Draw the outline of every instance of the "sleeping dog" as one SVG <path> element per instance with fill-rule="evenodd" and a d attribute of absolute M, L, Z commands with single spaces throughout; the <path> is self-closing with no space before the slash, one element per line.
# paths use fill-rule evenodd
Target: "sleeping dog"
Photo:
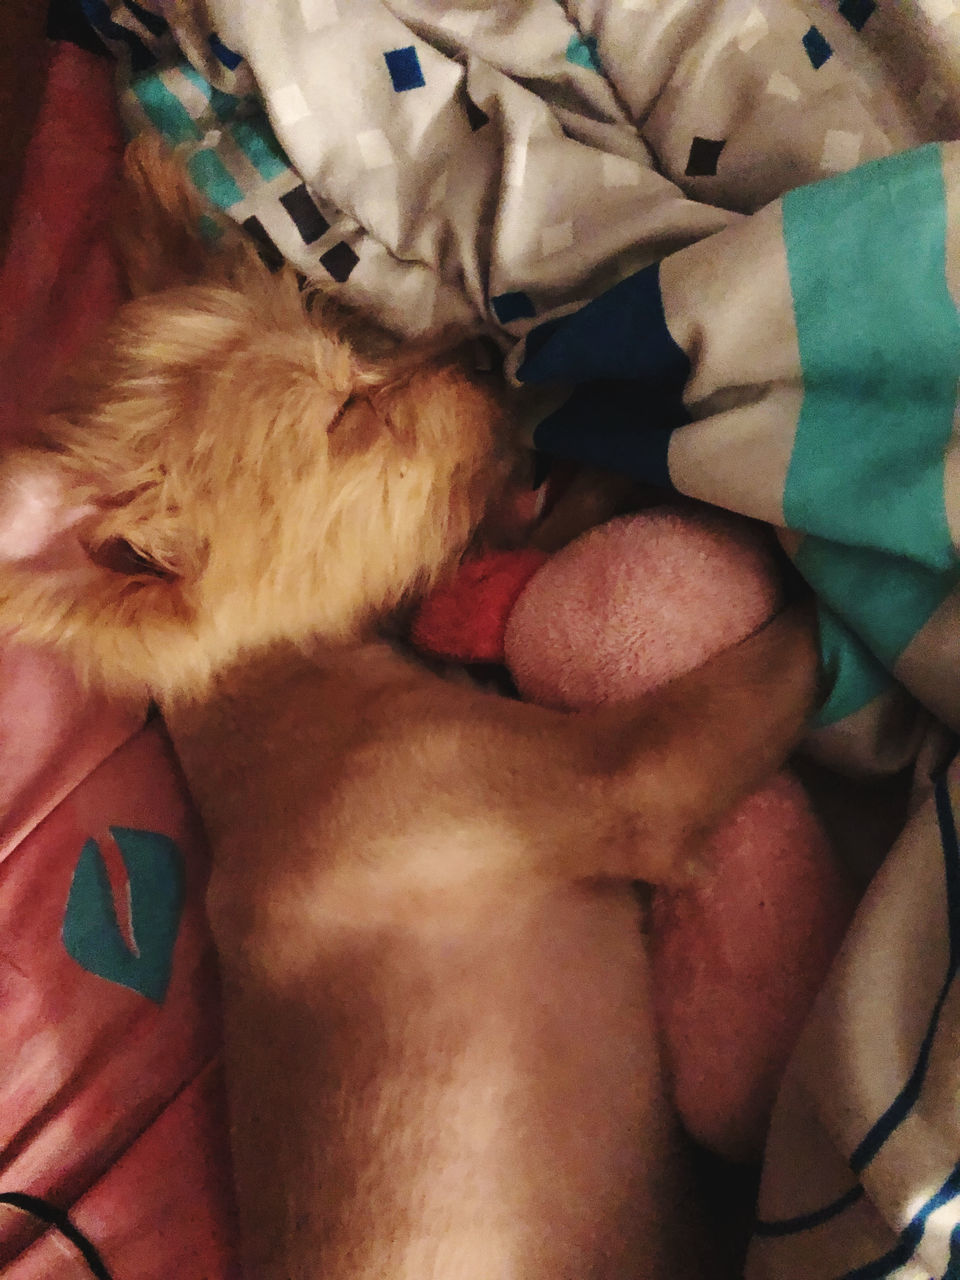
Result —
<path fill-rule="evenodd" d="M 177 167 L 144 145 L 128 155 L 131 298 L 96 349 L 66 380 L 31 441 L 0 460 L 0 628 L 63 653 L 86 681 L 122 698 L 159 700 L 211 839 L 214 862 L 207 903 L 224 979 L 226 1061 L 244 1258 L 252 1280 L 455 1280 L 664 1277 L 708 1275 L 657 1054 L 640 912 L 630 881 L 675 882 L 691 872 L 705 837 L 724 812 L 779 765 L 798 737 L 814 697 L 816 659 L 809 622 L 792 612 L 689 676 L 634 704 L 573 716 L 511 701 L 435 675 L 377 636 L 385 621 L 455 564 L 509 481 L 512 459 L 504 407 L 451 357 L 429 348 L 403 349 L 309 298 L 287 270 L 272 275 L 227 231 L 213 249 L 196 235 L 199 212 Z"/>

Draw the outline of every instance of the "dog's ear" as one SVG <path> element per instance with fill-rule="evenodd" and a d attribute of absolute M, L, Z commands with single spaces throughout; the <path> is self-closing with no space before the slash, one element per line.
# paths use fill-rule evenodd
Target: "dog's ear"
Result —
<path fill-rule="evenodd" d="M 121 578 L 172 582 L 181 579 L 195 579 L 203 569 L 203 548 L 186 536 L 176 520 L 163 520 L 153 503 L 141 493 L 122 495 L 98 493 L 96 484 L 68 469 L 55 452 L 26 448 L 11 452 L 0 463 L 0 564 L 40 573 L 67 569 L 103 571 Z"/>
<path fill-rule="evenodd" d="M 181 642 L 196 616 L 194 588 L 203 567 L 203 549 L 185 540 L 178 526 L 138 510 L 138 500 L 149 495 L 129 495 L 129 501 L 98 498 L 96 486 L 75 474 L 54 451 L 25 448 L 0 459 L 0 632 L 61 653 L 87 685 L 138 701 L 173 679 L 186 683 L 191 655 Z"/>
<path fill-rule="evenodd" d="M 134 297 L 182 284 L 231 282 L 241 270 L 265 271 L 238 228 L 203 199 L 190 179 L 184 158 L 158 138 L 145 134 L 131 141 L 125 150 L 120 187 L 113 222 L 113 237 L 125 282 Z"/>
<path fill-rule="evenodd" d="M 32 568 L 39 572 L 45 569 L 75 567 L 84 560 L 76 529 L 96 512 L 92 504 L 69 500 L 69 480 L 52 455 L 25 449 L 8 453 L 0 466 L 0 563 Z"/>

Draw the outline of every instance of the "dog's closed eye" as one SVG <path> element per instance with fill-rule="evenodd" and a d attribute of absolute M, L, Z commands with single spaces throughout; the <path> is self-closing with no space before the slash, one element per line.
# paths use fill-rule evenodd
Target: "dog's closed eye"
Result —
<path fill-rule="evenodd" d="M 122 537 L 113 537 L 100 544 L 88 548 L 88 553 L 91 560 L 100 567 L 119 574 L 136 577 L 146 576 L 168 581 L 174 580 L 178 575 L 168 567 L 155 560 Z"/>
<path fill-rule="evenodd" d="M 347 399 L 326 428 L 330 442 L 331 456 L 341 458 L 362 455 L 368 452 L 384 434 L 386 427 L 383 419 L 370 395 L 354 394 Z"/>

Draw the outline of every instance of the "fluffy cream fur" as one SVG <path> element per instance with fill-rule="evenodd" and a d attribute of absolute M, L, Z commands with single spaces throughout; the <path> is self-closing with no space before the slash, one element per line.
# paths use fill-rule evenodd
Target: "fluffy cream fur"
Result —
<path fill-rule="evenodd" d="M 424 589 L 461 554 L 505 474 L 499 402 L 453 360 L 414 350 L 394 351 L 379 337 L 354 338 L 349 319 L 305 296 L 291 270 L 272 275 L 236 242 L 206 253 L 183 227 L 196 224 L 196 211 L 176 168 L 145 147 L 129 163 L 134 205 L 147 229 L 126 255 L 135 288 L 154 285 L 143 244 L 182 277 L 203 269 L 207 282 L 178 284 L 130 301 L 63 386 L 39 430 L 40 447 L 6 457 L 1 471 L 8 508 L 16 503 L 10 492 L 37 470 L 51 472 L 65 509 L 84 513 L 72 527 L 87 563 L 64 547 L 38 563 L 7 564 L 0 578 L 0 628 L 14 626 L 25 639 L 56 646 L 88 680 L 131 695 L 200 692 L 214 668 L 273 639 L 356 638 L 413 592 Z"/>

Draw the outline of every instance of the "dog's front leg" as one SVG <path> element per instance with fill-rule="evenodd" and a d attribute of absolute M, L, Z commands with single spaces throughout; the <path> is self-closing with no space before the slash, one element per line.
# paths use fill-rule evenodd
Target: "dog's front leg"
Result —
<path fill-rule="evenodd" d="M 725 815 L 781 767 L 804 734 L 818 696 L 819 667 L 814 616 L 805 606 L 792 606 L 750 637 L 648 696 L 568 718 L 567 733 L 579 742 L 583 771 L 596 779 L 596 791 L 610 820 L 609 838 L 590 852 L 601 855 L 600 864 L 582 870 L 610 876 L 624 875 L 662 883 L 686 879 L 710 835 Z M 571 849 L 574 866 L 583 852 Z"/>

